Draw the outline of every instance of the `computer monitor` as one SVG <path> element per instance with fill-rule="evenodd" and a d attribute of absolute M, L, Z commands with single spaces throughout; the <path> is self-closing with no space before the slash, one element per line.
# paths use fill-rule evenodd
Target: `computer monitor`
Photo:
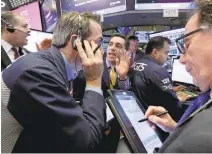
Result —
<path fill-rule="evenodd" d="M 36 43 L 40 44 L 40 42 L 47 38 L 52 38 L 53 34 L 51 33 L 34 30 L 31 30 L 30 36 L 27 37 L 28 41 L 28 45 L 24 46 L 24 48 L 25 48 L 31 52 L 37 52 L 37 50 Z"/>
<path fill-rule="evenodd" d="M 170 39 L 171 41 L 170 49 L 169 54 L 170 55 L 180 55 L 179 50 L 178 52 L 177 46 L 175 40 L 183 35 L 184 35 L 185 31 L 185 28 L 179 28 L 181 29 L 167 30 L 169 31 L 158 32 L 150 34 L 149 35 L 150 39 L 157 36 L 162 36 Z"/>
<path fill-rule="evenodd" d="M 194 0 L 135 0 L 135 10 L 147 10 L 164 9 L 194 9 L 196 8 L 196 4 L 192 1 Z"/>
<path fill-rule="evenodd" d="M 62 13 L 73 11 L 82 12 L 89 11 L 94 12 L 98 14 L 107 14 L 119 12 L 124 11 L 126 11 L 126 0 L 90 0 L 61 0 L 61 9 Z"/>
<path fill-rule="evenodd" d="M 189 84 L 193 84 L 193 79 L 191 75 L 186 71 L 185 66 L 186 65 L 181 64 L 179 60 L 180 59 L 173 59 L 172 75 L 172 80 L 175 82 L 177 82 Z"/>

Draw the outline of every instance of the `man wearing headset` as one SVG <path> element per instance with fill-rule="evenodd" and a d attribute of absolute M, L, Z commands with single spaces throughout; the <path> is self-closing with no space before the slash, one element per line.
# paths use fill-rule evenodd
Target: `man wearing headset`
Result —
<path fill-rule="evenodd" d="M 2 72 L 3 86 L 11 91 L 7 107 L 12 115 L 19 123 L 23 128 L 13 148 L 12 152 L 31 153 L 31 152 L 40 153 L 46 152 L 51 153 L 92 152 L 98 152 L 98 148 L 102 141 L 104 132 L 106 116 L 106 107 L 101 88 L 101 82 L 103 70 L 103 58 L 102 48 L 99 48 L 102 40 L 102 32 L 99 17 L 91 13 L 84 13 L 70 12 L 61 16 L 57 23 L 53 34 L 52 45 L 49 49 L 43 52 L 38 52 L 29 54 L 18 59 Z M 86 87 L 82 107 L 75 101 L 70 91 L 72 86 L 70 81 L 75 78 L 75 67 L 71 67 L 76 63 L 83 70 L 86 80 Z"/>
<path fill-rule="evenodd" d="M 30 30 L 27 23 L 26 19 L 22 16 L 18 14 L 9 11 L 1 14 L 1 59 L 1 71 L 4 69 L 13 62 L 19 57 L 28 53 L 30 52 L 26 50 L 25 50 L 22 48 L 23 46 L 28 44 L 27 36 L 29 36 Z"/>

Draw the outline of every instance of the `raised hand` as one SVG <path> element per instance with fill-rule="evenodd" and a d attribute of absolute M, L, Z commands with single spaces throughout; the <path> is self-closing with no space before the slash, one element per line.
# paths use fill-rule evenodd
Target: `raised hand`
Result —
<path fill-rule="evenodd" d="M 127 54 L 126 50 L 123 51 L 119 53 L 119 58 L 116 58 L 116 66 L 115 66 L 117 74 L 118 74 L 120 79 L 123 80 L 125 80 L 126 79 L 129 68 L 129 63 L 130 61 L 128 53 Z"/>

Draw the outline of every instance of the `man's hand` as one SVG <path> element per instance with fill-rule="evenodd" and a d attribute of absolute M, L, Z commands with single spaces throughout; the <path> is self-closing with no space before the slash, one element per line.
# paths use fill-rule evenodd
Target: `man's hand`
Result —
<path fill-rule="evenodd" d="M 186 87 L 182 85 L 178 85 L 180 86 L 173 87 L 173 89 L 175 92 L 185 90 L 186 88 Z"/>
<path fill-rule="evenodd" d="M 117 74 L 119 75 L 119 79 L 124 80 L 127 78 L 127 74 L 129 69 L 129 60 L 128 56 L 129 57 L 127 52 L 125 50 L 120 53 L 120 57 L 118 58 L 116 58 L 116 66 L 115 66 Z"/>
<path fill-rule="evenodd" d="M 76 43 L 80 58 L 81 58 L 82 62 L 83 70 L 85 75 L 86 81 L 86 85 L 89 86 L 101 87 L 101 80 L 103 72 L 103 55 L 101 49 L 98 49 L 94 56 L 93 50 L 98 46 L 93 42 L 95 41 L 91 41 L 91 47 L 87 40 L 84 40 L 85 50 L 85 52 L 83 48 L 82 49 L 82 44 L 80 40 L 77 40 L 77 43 Z"/>
<path fill-rule="evenodd" d="M 145 115 L 145 117 L 149 119 L 150 121 L 154 123 L 159 127 L 166 132 L 172 132 L 176 126 L 177 124 L 171 117 L 168 113 L 164 115 L 158 117 L 157 115 L 156 117 L 157 114 L 165 112 L 166 110 L 165 108 L 158 106 L 159 107 L 155 106 L 149 106 L 149 107 L 146 112 Z"/>
<path fill-rule="evenodd" d="M 177 96 L 180 101 L 183 102 L 189 99 L 190 97 L 190 96 L 184 93 L 180 92 L 176 94 L 178 95 Z"/>

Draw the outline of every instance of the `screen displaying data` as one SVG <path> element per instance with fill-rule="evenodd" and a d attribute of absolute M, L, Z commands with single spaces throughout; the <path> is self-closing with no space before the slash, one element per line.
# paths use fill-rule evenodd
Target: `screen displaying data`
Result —
<path fill-rule="evenodd" d="M 184 36 L 185 30 L 186 29 L 182 28 L 180 29 L 170 30 L 168 31 L 160 32 L 149 34 L 150 39 L 157 36 L 162 36 L 170 39 L 171 41 L 170 49 L 169 54 L 170 55 L 179 55 L 179 50 L 178 52 L 177 46 L 175 41 L 177 38 L 182 36 L 183 34 Z"/>
<path fill-rule="evenodd" d="M 139 122 L 138 121 L 144 118 L 144 114 L 143 112 L 137 103 L 134 97 L 132 96 L 127 96 L 119 95 L 121 96 L 117 96 L 117 98 L 120 104 L 128 118 L 130 122 L 134 128 L 137 134 L 145 148 L 148 153 L 153 153 L 154 149 L 156 148 L 160 148 L 162 145 L 162 143 L 159 137 L 156 132 L 155 128 L 156 128 L 154 124 L 150 123 L 149 121 Z"/>
<path fill-rule="evenodd" d="M 31 31 L 30 36 L 27 37 L 28 41 L 28 45 L 23 47 L 25 48 L 31 52 L 37 52 L 37 50 L 36 43 L 40 44 L 40 42 L 47 38 L 50 38 L 51 39 L 53 35 L 53 34 L 45 32 L 38 31 L 32 30 Z"/>
<path fill-rule="evenodd" d="M 122 11 L 126 11 L 126 0 L 61 0 L 61 7 L 62 13 L 63 13 L 71 11 L 76 11 L 80 12 L 89 11 L 95 12 L 101 14 L 106 14 L 118 12 Z"/>
<path fill-rule="evenodd" d="M 152 9 L 150 10 L 157 9 L 194 9 L 196 8 L 196 4 L 192 1 L 194 0 L 135 0 L 135 10 L 145 10 Z"/>
<path fill-rule="evenodd" d="M 179 60 L 180 59 L 174 59 L 173 63 L 172 74 L 172 80 L 174 81 L 186 83 L 191 84 L 193 84 L 193 80 L 191 75 L 186 71 L 185 66 L 186 65 L 181 64 Z"/>

